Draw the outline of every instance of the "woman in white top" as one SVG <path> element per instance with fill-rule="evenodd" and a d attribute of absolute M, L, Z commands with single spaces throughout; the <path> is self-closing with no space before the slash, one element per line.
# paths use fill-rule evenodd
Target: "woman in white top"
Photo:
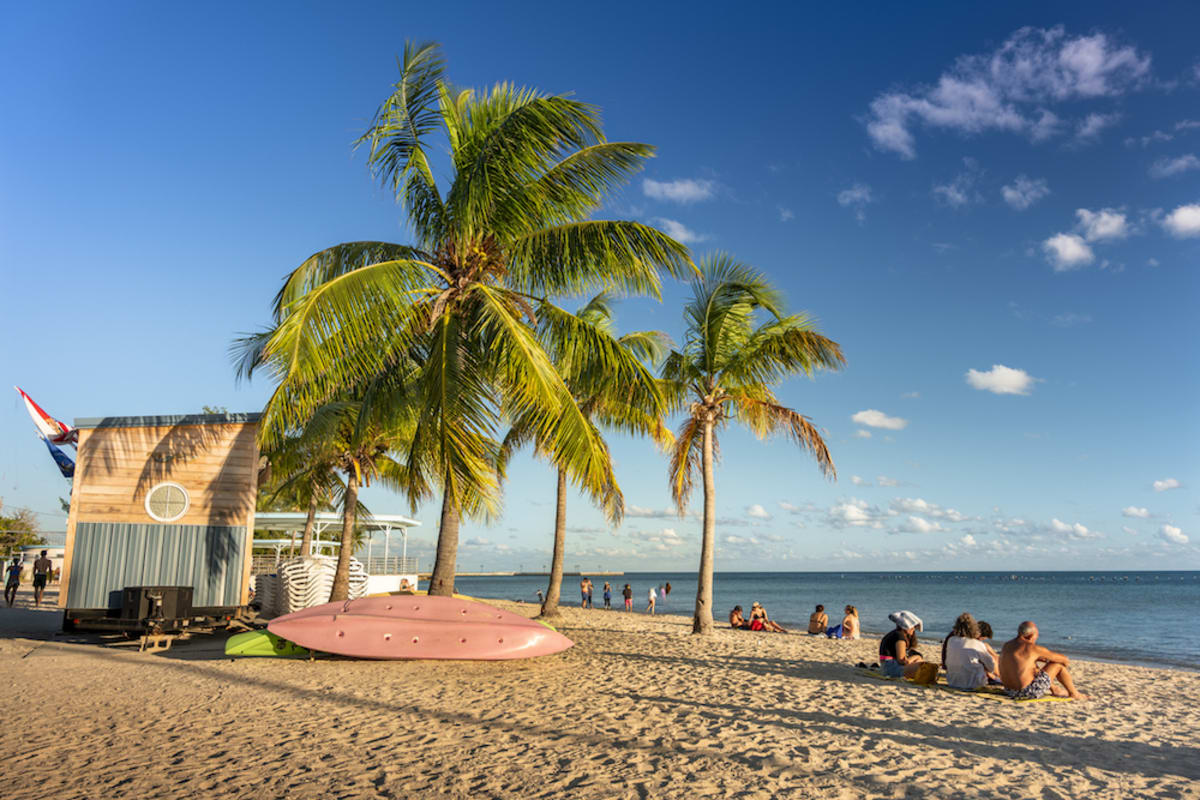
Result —
<path fill-rule="evenodd" d="M 648 598 L 648 605 L 646 611 L 650 614 L 655 614 L 656 592 L 655 588 L 652 585 L 649 589 Z"/>
<path fill-rule="evenodd" d="M 988 685 L 988 672 L 995 672 L 997 668 L 996 661 L 986 644 L 980 640 L 978 626 L 971 614 L 963 613 L 957 619 L 950 635 L 943 644 L 943 661 L 947 674 L 947 686 L 958 689 L 974 689 Z"/>

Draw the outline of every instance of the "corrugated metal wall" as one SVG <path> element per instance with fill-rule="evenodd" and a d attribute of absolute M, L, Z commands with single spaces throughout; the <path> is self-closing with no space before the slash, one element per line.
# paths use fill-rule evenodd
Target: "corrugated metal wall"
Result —
<path fill-rule="evenodd" d="M 193 606 L 235 606 L 239 604 L 246 533 L 244 526 L 216 526 L 79 522 L 76 527 L 67 606 L 74 609 L 119 608 L 122 587 L 140 585 L 193 586 Z"/>

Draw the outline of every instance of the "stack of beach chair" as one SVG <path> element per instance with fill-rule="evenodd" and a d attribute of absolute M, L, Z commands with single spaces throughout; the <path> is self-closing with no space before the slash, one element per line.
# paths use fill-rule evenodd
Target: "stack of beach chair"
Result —
<path fill-rule="evenodd" d="M 275 574 L 259 574 L 251 577 L 253 589 L 255 593 L 254 603 L 263 615 L 272 616 L 277 614 L 279 591 L 279 577 Z"/>
<path fill-rule="evenodd" d="M 313 556 L 287 560 L 280 563 L 277 571 L 278 584 L 274 592 L 274 603 L 270 611 L 263 607 L 263 614 L 282 615 L 328 602 L 336 569 L 337 558 L 332 556 Z M 361 562 L 352 558 L 350 563 L 349 586 L 349 599 L 355 599 L 366 595 L 368 575 Z"/>

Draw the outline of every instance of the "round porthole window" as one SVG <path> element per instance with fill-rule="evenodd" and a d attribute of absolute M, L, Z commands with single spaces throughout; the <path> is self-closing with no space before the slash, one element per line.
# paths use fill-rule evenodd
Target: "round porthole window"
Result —
<path fill-rule="evenodd" d="M 170 522 L 179 519 L 187 512 L 189 505 L 189 497 L 185 489 L 177 483 L 165 482 L 154 486 L 146 497 L 145 506 L 148 514 L 154 519 L 161 522 Z"/>

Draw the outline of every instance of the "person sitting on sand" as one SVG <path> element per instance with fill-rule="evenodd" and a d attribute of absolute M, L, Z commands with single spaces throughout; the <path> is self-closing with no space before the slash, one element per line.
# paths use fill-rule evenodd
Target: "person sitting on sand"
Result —
<path fill-rule="evenodd" d="M 826 633 L 826 629 L 828 625 L 828 616 L 824 611 L 824 606 L 818 603 L 814 612 L 810 617 L 808 628 L 809 635 L 817 635 Z"/>
<path fill-rule="evenodd" d="M 842 639 L 856 640 L 860 638 L 861 634 L 861 628 L 856 607 L 852 605 L 847 605 L 844 610 L 845 615 L 841 624 L 842 630 Z"/>
<path fill-rule="evenodd" d="M 747 630 L 751 628 L 750 622 L 745 619 L 743 615 L 743 611 L 741 606 L 737 604 L 730 613 L 729 620 L 731 628 Z"/>
<path fill-rule="evenodd" d="M 964 612 L 957 619 L 950 634 L 942 644 L 942 661 L 947 673 L 947 686 L 958 689 L 975 689 L 988 684 L 988 675 L 996 670 L 996 662 L 986 646 L 979 639 L 979 628 L 972 615 Z"/>
<path fill-rule="evenodd" d="M 916 649 L 917 640 L 916 631 L 924 628 L 920 618 L 910 611 L 903 610 L 889 614 L 889 619 L 897 627 L 882 638 L 879 648 L 879 659 L 883 674 L 889 677 L 913 677 L 923 661 Z"/>
<path fill-rule="evenodd" d="M 999 655 L 990 644 L 990 641 L 994 636 L 992 628 L 988 622 L 981 620 L 977 622 L 979 630 L 979 640 L 984 646 L 997 664 L 999 663 Z M 997 670 L 993 670 L 988 673 L 989 684 L 1001 684 Z"/>
<path fill-rule="evenodd" d="M 765 630 L 769 632 L 775 632 L 786 633 L 787 631 L 781 626 L 769 618 L 765 609 L 761 604 L 756 601 L 752 604 L 750 619 L 751 630 Z"/>
<path fill-rule="evenodd" d="M 1068 668 L 1069 658 L 1037 644 L 1039 630 L 1033 621 L 1025 621 L 1018 626 L 1017 637 L 1005 643 L 1002 647 L 999 664 L 999 676 L 1010 696 L 1016 699 L 1036 699 L 1052 694 L 1059 697 L 1069 697 L 1079 700 L 1087 700 L 1086 696 L 1076 690 Z M 1056 679 L 1061 687 L 1053 685 Z"/>

